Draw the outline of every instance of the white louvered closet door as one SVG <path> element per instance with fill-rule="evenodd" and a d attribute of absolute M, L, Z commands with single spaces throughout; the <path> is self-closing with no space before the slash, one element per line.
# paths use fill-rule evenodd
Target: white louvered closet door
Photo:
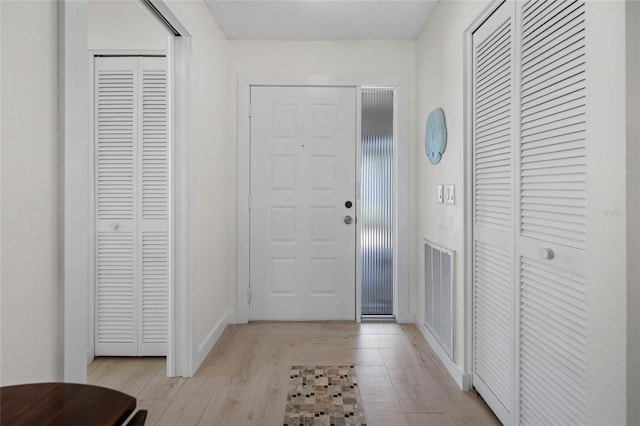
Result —
<path fill-rule="evenodd" d="M 552 424 L 579 425 L 586 424 L 586 282 L 585 278 L 586 214 L 586 181 L 585 154 L 586 106 L 584 1 L 531 1 L 517 5 L 521 20 L 520 57 L 520 126 L 518 175 L 519 189 L 517 207 L 518 227 L 516 246 L 520 286 L 519 297 L 519 401 L 520 423 L 528 425 Z"/>
<path fill-rule="evenodd" d="M 474 112 L 473 117 L 474 241 L 474 384 L 504 424 L 547 425 L 586 424 L 586 282 L 585 278 L 586 214 L 586 181 L 585 154 L 586 106 L 584 1 L 531 0 L 523 2 L 505 2 L 474 34 Z M 507 50 L 515 53 L 513 89 L 507 97 Z M 495 45 L 492 69 L 484 66 L 485 45 Z M 484 102 L 486 78 L 491 82 L 487 86 L 496 88 L 491 101 Z M 514 50 L 507 49 L 507 25 L 514 31 Z M 502 239 L 492 236 L 499 231 Z"/>
<path fill-rule="evenodd" d="M 474 271 L 474 337 L 473 384 L 503 423 L 509 423 L 513 416 L 515 340 L 514 306 L 515 302 L 514 269 L 514 126 L 516 83 L 515 75 L 515 8 L 502 5 L 473 36 L 473 73 L 474 77 L 473 120 Z"/>
<path fill-rule="evenodd" d="M 98 57 L 95 63 L 95 221 L 96 230 L 95 355 L 140 356 L 166 355 L 168 320 L 169 248 L 169 183 L 166 63 L 165 58 Z"/>

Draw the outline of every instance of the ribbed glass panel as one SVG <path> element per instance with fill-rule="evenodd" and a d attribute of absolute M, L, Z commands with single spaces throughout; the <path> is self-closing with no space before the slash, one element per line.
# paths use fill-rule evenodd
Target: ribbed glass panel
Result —
<path fill-rule="evenodd" d="M 362 89 L 362 167 L 361 216 L 362 298 L 362 315 L 393 315 L 393 245 L 392 241 L 393 219 L 393 91 L 389 89 Z"/>

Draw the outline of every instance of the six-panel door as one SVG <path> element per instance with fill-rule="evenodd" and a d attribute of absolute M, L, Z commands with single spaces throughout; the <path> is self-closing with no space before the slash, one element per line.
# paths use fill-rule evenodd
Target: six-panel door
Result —
<path fill-rule="evenodd" d="M 250 208 L 251 258 L 250 284 L 251 288 L 250 319 L 255 320 L 355 320 L 355 190 L 356 89 L 352 88 L 320 87 L 251 87 L 251 204 Z M 354 208 L 344 206 L 350 200 Z M 354 220 L 349 224 L 348 215 Z"/>

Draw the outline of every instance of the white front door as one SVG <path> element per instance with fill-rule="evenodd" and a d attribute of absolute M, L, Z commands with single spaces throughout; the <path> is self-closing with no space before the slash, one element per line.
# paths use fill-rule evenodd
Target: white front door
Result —
<path fill-rule="evenodd" d="M 251 187 L 250 210 L 250 320 L 355 320 L 355 201 L 356 88 L 318 87 L 251 87 Z M 350 224 L 347 215 L 353 218 Z"/>

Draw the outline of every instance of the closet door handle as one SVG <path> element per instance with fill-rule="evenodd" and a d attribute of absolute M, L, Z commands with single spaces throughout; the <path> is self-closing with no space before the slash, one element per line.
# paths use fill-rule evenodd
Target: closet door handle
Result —
<path fill-rule="evenodd" d="M 114 230 L 118 230 L 120 226 L 119 223 L 113 223 L 109 225 L 110 229 L 116 231 Z"/>
<path fill-rule="evenodd" d="M 550 260 L 554 258 L 554 253 L 552 249 L 550 248 L 540 248 L 538 252 L 540 258 L 544 260 Z"/>

